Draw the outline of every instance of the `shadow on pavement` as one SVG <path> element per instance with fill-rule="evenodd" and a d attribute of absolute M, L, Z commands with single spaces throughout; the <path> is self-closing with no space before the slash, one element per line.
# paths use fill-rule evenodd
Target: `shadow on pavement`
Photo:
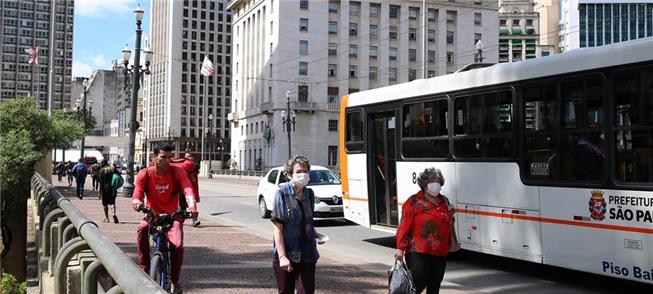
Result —
<path fill-rule="evenodd" d="M 347 220 L 314 220 L 314 225 L 317 227 L 336 227 L 351 226 L 355 225 L 354 223 L 346 221 Z"/>
<path fill-rule="evenodd" d="M 231 211 L 226 211 L 224 212 L 219 212 L 211 213 L 210 215 L 214 216 L 218 216 L 220 215 L 232 213 Z"/>
<path fill-rule="evenodd" d="M 362 240 L 362 241 L 371 243 L 376 245 L 383 246 L 388 248 L 392 248 L 394 249 L 396 245 L 395 237 L 393 236 L 389 236 L 391 237 L 384 237 L 378 238 L 366 239 Z"/>

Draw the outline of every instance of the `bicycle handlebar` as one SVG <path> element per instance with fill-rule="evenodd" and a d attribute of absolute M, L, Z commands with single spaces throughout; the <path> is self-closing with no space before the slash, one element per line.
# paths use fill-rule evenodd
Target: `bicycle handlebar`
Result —
<path fill-rule="evenodd" d="M 180 208 L 179 208 L 170 216 L 173 220 L 176 216 L 180 216 L 184 219 L 188 219 L 191 218 L 191 213 L 187 211 Z M 151 207 L 142 206 L 138 211 L 142 212 L 145 214 L 150 215 L 151 220 L 152 219 L 156 217 L 156 215 Z"/>

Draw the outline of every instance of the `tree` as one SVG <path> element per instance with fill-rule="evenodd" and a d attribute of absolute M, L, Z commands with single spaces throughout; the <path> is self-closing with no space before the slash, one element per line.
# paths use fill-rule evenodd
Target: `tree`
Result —
<path fill-rule="evenodd" d="M 30 182 L 34 172 L 34 165 L 39 160 L 50 150 L 55 147 L 69 147 L 73 141 L 81 139 L 85 134 L 84 126 L 79 124 L 75 115 L 57 113 L 50 118 L 45 111 L 37 109 L 35 99 L 27 97 L 20 97 L 6 100 L 0 103 L 0 158 L 0 172 L 1 218 L 3 235 L 12 236 L 11 240 L 3 240 L 2 268 L 15 275 L 19 281 L 24 281 L 26 265 L 25 257 L 26 243 L 27 200 L 30 194 Z"/>

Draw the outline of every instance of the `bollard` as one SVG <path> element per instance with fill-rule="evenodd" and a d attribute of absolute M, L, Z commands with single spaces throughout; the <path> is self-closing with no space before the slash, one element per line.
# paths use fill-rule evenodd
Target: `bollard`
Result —
<path fill-rule="evenodd" d="M 61 218 L 60 218 L 58 222 L 59 222 L 59 229 L 57 233 L 58 233 L 58 241 L 57 245 L 60 249 L 62 247 L 64 243 L 63 240 L 63 232 L 67 226 L 72 225 L 71 221 L 70 221 L 69 217 L 65 216 Z"/>

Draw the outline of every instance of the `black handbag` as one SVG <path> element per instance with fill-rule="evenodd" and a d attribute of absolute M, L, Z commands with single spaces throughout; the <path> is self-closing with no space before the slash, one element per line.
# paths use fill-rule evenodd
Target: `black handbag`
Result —
<path fill-rule="evenodd" d="M 389 294 L 415 294 L 416 292 L 412 278 L 404 262 L 399 260 L 395 260 L 395 264 L 388 272 L 388 282 Z"/>

